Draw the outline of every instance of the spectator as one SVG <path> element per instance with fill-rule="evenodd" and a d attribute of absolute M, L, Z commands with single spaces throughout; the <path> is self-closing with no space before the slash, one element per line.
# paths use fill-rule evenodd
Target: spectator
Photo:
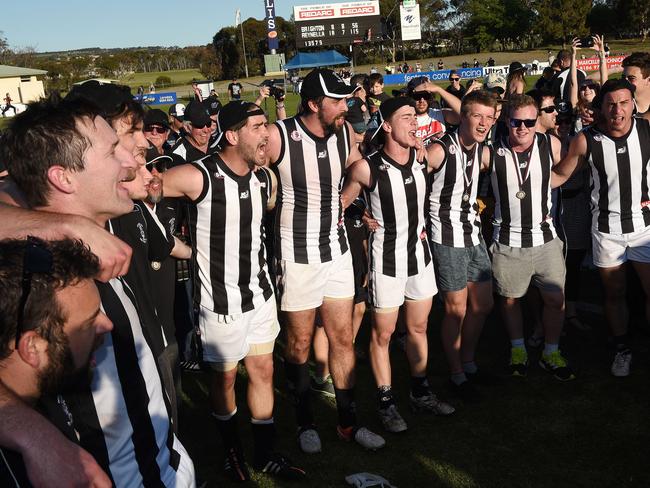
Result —
<path fill-rule="evenodd" d="M 452 94 L 458 98 L 458 99 L 462 99 L 466 92 L 466 88 L 461 84 L 461 78 L 456 69 L 451 69 L 449 76 L 450 85 L 446 86 L 446 91 Z"/>
<path fill-rule="evenodd" d="M 172 147 L 182 138 L 186 136 L 188 133 L 186 129 L 184 121 L 185 109 L 185 105 L 181 103 L 177 103 L 170 106 L 169 111 L 170 130 L 167 141 L 168 145 Z"/>
<path fill-rule="evenodd" d="M 240 100 L 244 92 L 242 84 L 238 82 L 237 77 L 233 77 L 232 82 L 228 85 L 227 89 L 229 96 L 229 100 Z"/>
<path fill-rule="evenodd" d="M 179 139 L 169 152 L 169 154 L 173 159 L 173 166 L 197 160 L 203 157 L 208 153 L 209 147 L 210 137 L 212 133 L 212 120 L 203 104 L 192 100 L 184 111 L 184 120 L 189 124 L 189 131 L 185 136 Z"/>
<path fill-rule="evenodd" d="M 443 70 L 444 68 L 444 62 L 440 59 L 437 64 L 437 70 Z"/>
<path fill-rule="evenodd" d="M 458 98 L 430 81 L 425 75 L 411 79 L 407 86 L 410 97 L 416 101 L 415 106 L 417 126 L 416 135 L 421 138 L 425 146 L 444 133 L 445 129 L 445 124 L 457 125 L 460 117 L 460 108 L 461 104 Z M 433 99 L 435 94 L 439 94 L 449 108 L 439 109 L 435 109 L 431 107 Z"/>
<path fill-rule="evenodd" d="M 537 90 L 546 89 L 551 89 L 551 80 L 555 72 L 552 67 L 548 66 L 543 69 L 542 74 L 535 84 L 533 89 Z"/>
<path fill-rule="evenodd" d="M 489 67 L 494 67 L 495 65 L 495 60 L 490 56 L 486 64 Z"/>
<path fill-rule="evenodd" d="M 168 116 L 160 109 L 149 109 L 145 114 L 143 122 L 143 129 L 145 137 L 154 149 L 157 154 L 161 155 L 168 151 L 171 147 L 167 141 L 170 132 L 170 128 Z"/>
<path fill-rule="evenodd" d="M 650 117 L 650 53 L 644 52 L 634 52 L 623 60 L 623 76 L 635 87 L 634 96 L 637 112 L 637 116 L 641 116 Z"/>
<path fill-rule="evenodd" d="M 526 82 L 525 80 L 526 68 L 520 63 L 516 61 L 510 64 L 506 84 L 506 97 L 515 94 L 523 94 L 526 90 Z"/>
<path fill-rule="evenodd" d="M 5 117 L 5 113 L 10 109 L 12 109 L 14 113 L 15 116 L 17 112 L 16 107 L 11 104 L 12 100 L 10 94 L 6 92 L 6 96 L 4 98 L 5 105 L 3 109 L 2 110 L 2 117 Z"/>
<path fill-rule="evenodd" d="M 570 75 L 570 69 L 572 57 L 571 51 L 565 50 L 560 50 L 558 53 L 557 59 L 560 71 L 556 73 L 551 81 L 551 88 L 556 97 L 560 98 L 562 102 L 570 103 L 571 97 L 571 89 L 572 83 Z M 581 70 L 577 70 L 576 74 L 577 80 L 578 87 L 586 77 L 586 74 Z"/>
<path fill-rule="evenodd" d="M 360 87 L 354 92 L 353 96 L 347 99 L 347 109 L 346 119 L 351 125 L 356 136 L 357 142 L 361 142 L 366 131 L 369 117 L 366 100 L 367 96 L 364 88 L 367 83 L 367 76 L 362 74 L 352 76 L 350 85 Z"/>
<path fill-rule="evenodd" d="M 383 91 L 384 88 L 383 75 L 376 73 L 370 75 L 367 79 L 368 107 L 371 115 L 377 112 L 382 102 L 387 100 L 391 97 Z"/>

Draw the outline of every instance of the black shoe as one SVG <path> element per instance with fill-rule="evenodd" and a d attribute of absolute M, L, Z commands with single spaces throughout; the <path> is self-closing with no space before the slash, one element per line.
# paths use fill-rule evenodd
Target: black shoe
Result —
<path fill-rule="evenodd" d="M 288 480 L 296 480 L 303 479 L 306 475 L 304 470 L 296 466 L 286 457 L 278 453 L 272 452 L 266 459 L 260 462 L 256 462 L 254 467 L 258 470 L 271 475 Z"/>
<path fill-rule="evenodd" d="M 224 460 L 224 473 L 232 480 L 238 482 L 250 481 L 250 474 L 243 455 L 240 449 L 233 447 L 227 451 Z"/>
<path fill-rule="evenodd" d="M 457 397 L 466 403 L 479 403 L 481 400 L 481 395 L 474 385 L 469 381 L 465 381 L 459 384 L 450 381 L 449 384 L 450 391 Z"/>
<path fill-rule="evenodd" d="M 466 377 L 472 384 L 482 386 L 495 386 L 501 384 L 501 380 L 497 376 L 480 369 L 473 373 L 465 373 Z"/>

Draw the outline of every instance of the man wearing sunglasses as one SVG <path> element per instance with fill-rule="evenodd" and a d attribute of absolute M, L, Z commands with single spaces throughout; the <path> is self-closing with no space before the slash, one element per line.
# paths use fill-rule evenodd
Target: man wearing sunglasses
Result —
<path fill-rule="evenodd" d="M 427 146 L 434 139 L 442 135 L 445 131 L 445 124 L 457 125 L 459 121 L 460 108 L 461 102 L 456 96 L 446 91 L 439 86 L 433 83 L 425 76 L 420 76 L 409 81 L 407 88 L 410 97 L 416 102 L 415 107 L 418 127 L 416 132 L 416 136 L 422 139 L 424 145 Z M 441 98 L 449 108 L 441 109 L 432 107 L 435 98 L 435 94 L 439 94 Z"/>
<path fill-rule="evenodd" d="M 160 155 L 171 149 L 171 147 L 167 141 L 170 131 L 170 126 L 168 121 L 168 117 L 161 109 L 150 109 L 145 112 L 143 123 L 143 132 L 150 145 L 155 148 L 157 153 Z"/>
<path fill-rule="evenodd" d="M 456 69 L 451 69 L 449 76 L 450 85 L 447 86 L 445 90 L 458 98 L 462 100 L 463 96 L 465 95 L 466 89 L 461 83 L 461 78 Z"/>
<path fill-rule="evenodd" d="M 502 314 L 511 342 L 510 372 L 514 376 L 527 376 L 528 357 L 524 341 L 523 320 L 520 302 L 531 284 L 538 288 L 543 302 L 543 323 L 545 334 L 545 346 L 539 365 L 560 381 L 573 380 L 575 376 L 558 348 L 564 320 L 564 297 L 565 267 L 562 242 L 557 236 L 552 220 L 551 175 L 553 165 L 560 160 L 560 143 L 557 138 L 537 133 L 538 109 L 533 98 L 527 95 L 512 95 L 509 100 L 507 118 L 509 133 L 507 138 L 495 143 L 490 170 L 492 188 L 495 196 L 494 239 L 491 249 L 495 290 L 500 297 Z"/>
<path fill-rule="evenodd" d="M 537 132 L 545 134 L 547 133 L 554 134 L 556 126 L 557 110 L 555 103 L 555 99 L 552 92 L 544 89 L 536 89 L 526 93 L 534 99 L 539 111 L 539 116 L 537 121 L 536 130 Z"/>
<path fill-rule="evenodd" d="M 647 316 L 650 312 L 650 232 L 650 205 L 648 167 L 650 159 L 650 123 L 645 119 L 633 117 L 635 87 L 627 80 L 611 79 L 604 83 L 593 102 L 593 106 L 598 115 L 596 124 L 580 132 L 572 141 L 566 156 L 554 169 L 554 185 L 562 185 L 576 171 L 588 164 L 593 182 L 591 196 L 592 222 L 592 251 L 594 264 L 598 267 L 605 291 L 605 312 L 613 337 L 615 354 L 611 369 L 612 376 L 621 377 L 629 376 L 632 354 L 627 334 L 628 328 L 628 310 L 626 302 L 626 275 L 628 267 L 625 263 L 630 262 L 639 278 L 646 296 L 645 309 Z"/>
<path fill-rule="evenodd" d="M 168 154 L 173 158 L 172 167 L 203 158 L 209 151 L 209 144 L 212 133 L 212 128 L 213 122 L 206 108 L 201 102 L 191 101 L 187 106 L 184 113 L 185 121 L 189 123 L 189 130 L 188 134 L 180 138 Z"/>
<path fill-rule="evenodd" d="M 56 395 L 65 389 L 87 388 L 92 376 L 91 368 L 94 352 L 103 339 L 102 334 L 112 331 L 112 323 L 100 308 L 100 300 L 94 278 L 99 271 L 98 260 L 81 241 L 65 240 L 47 242 L 31 237 L 29 239 L 0 241 L 0 318 L 0 382 L 14 395 L 43 412 L 56 408 Z M 30 486 L 24 460 L 16 450 L 0 448 L 0 486 Z M 73 442 L 77 442 L 74 433 L 74 419 L 70 418 L 70 425 L 58 425 Z"/>
<path fill-rule="evenodd" d="M 194 486 L 193 463 L 174 434 L 168 395 L 159 371 L 158 351 L 152 337 L 158 323 L 152 322 L 139 306 L 142 295 L 137 300 L 130 282 L 120 278 L 97 284 L 103 308 L 114 323 L 113 331 L 98 351 L 94 379 L 89 389 L 64 395 L 75 421 L 80 444 L 90 452 L 115 485 L 154 484 L 169 486 Z M 132 195 L 135 190 L 141 195 L 144 187 L 135 175 L 141 171 L 134 159 L 133 152 L 139 145 L 139 136 L 129 129 L 119 139 L 116 132 L 100 115 L 108 111 L 106 104 L 99 109 L 82 93 L 62 101 L 53 99 L 36 102 L 16 118 L 5 134 L 5 154 L 12 177 L 25 196 L 26 206 L 50 213 L 74 213 L 92 220 L 100 227 L 113 227 L 121 215 L 130 215 L 133 209 Z M 131 98 L 110 84 L 108 89 L 98 89 L 104 96 L 99 99 L 108 105 L 117 101 L 113 123 L 120 129 L 138 118 L 128 109 Z M 18 409 L 16 416 L 22 425 L 37 428 L 37 433 L 29 429 L 26 435 L 43 436 L 48 432 L 29 411 Z M 68 447 L 53 439 L 46 444 L 55 453 L 70 451 Z M 57 465 L 47 476 L 59 476 L 65 481 L 49 483 L 63 486 L 69 484 Z M 32 476 L 37 480 L 44 476 L 37 464 Z M 78 473 L 66 474 L 71 480 L 84 474 L 83 469 L 77 468 Z M 2 443 L 5 426 L 0 424 L 0 439 Z"/>

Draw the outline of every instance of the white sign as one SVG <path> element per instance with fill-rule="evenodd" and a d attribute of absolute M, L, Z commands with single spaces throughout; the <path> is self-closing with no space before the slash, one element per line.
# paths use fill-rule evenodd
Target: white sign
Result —
<path fill-rule="evenodd" d="M 299 6 L 294 6 L 294 16 L 295 22 L 314 20 L 326 20 L 338 18 L 349 18 L 367 16 L 376 16 L 380 15 L 379 0 L 367 0 L 365 1 L 347 2 L 343 3 Z"/>
<path fill-rule="evenodd" d="M 400 5 L 401 28 L 402 36 L 402 40 L 420 40 L 421 38 L 420 11 L 419 6 L 417 3 L 411 7 L 405 7 L 404 5 Z"/>

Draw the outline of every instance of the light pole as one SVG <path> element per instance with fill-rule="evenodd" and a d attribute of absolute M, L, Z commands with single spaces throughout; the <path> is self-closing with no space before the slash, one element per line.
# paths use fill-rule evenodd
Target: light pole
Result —
<path fill-rule="evenodd" d="M 236 14 L 236 21 L 239 23 L 241 32 L 242 42 L 243 53 L 245 65 L 245 77 L 248 78 L 249 76 L 246 54 L 245 41 L 243 27 L 243 21 L 241 21 L 241 14 L 240 9 L 237 9 Z"/>

